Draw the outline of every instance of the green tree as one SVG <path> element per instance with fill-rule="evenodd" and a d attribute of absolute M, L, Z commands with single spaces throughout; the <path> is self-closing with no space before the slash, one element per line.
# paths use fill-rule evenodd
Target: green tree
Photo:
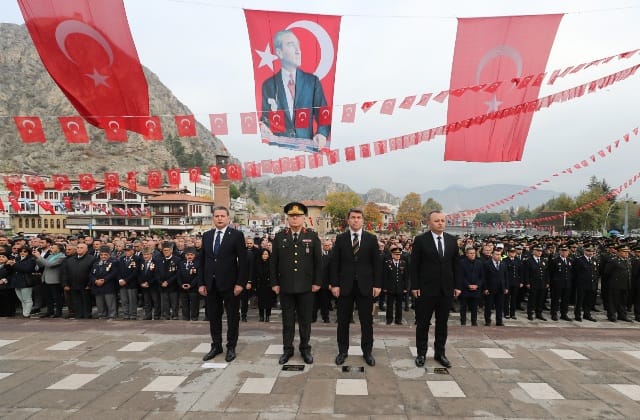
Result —
<path fill-rule="evenodd" d="M 235 184 L 230 184 L 229 189 L 230 196 L 232 199 L 236 199 L 241 196 L 241 194 L 237 185 Z"/>
<path fill-rule="evenodd" d="M 572 216 L 578 230 L 609 231 L 610 222 L 610 214 L 616 211 L 617 204 L 614 197 L 610 200 L 605 200 L 598 204 L 583 209 Z M 576 198 L 576 207 L 580 208 L 586 204 L 592 202 L 602 196 L 605 192 L 602 184 L 591 184 L 587 190 L 582 191 Z"/>
<path fill-rule="evenodd" d="M 360 196 L 354 192 L 334 192 L 326 194 L 326 205 L 323 211 L 331 215 L 334 228 L 335 227 L 344 227 L 345 225 L 349 209 L 360 206 L 362 204 L 362 200 Z"/>
<path fill-rule="evenodd" d="M 421 214 L 424 220 L 425 219 L 426 219 L 431 211 L 442 211 L 443 207 L 441 204 L 434 199 L 430 197 L 429 197 L 422 206 L 421 209 Z"/>
<path fill-rule="evenodd" d="M 375 230 L 378 224 L 382 222 L 382 215 L 379 210 L 378 206 L 374 202 L 369 202 L 365 204 L 363 209 L 365 221 L 372 224 Z"/>
<path fill-rule="evenodd" d="M 477 213 L 473 221 L 475 222 L 491 224 L 489 223 L 498 223 L 502 221 L 502 213 L 494 212 L 486 212 L 484 213 Z"/>
<path fill-rule="evenodd" d="M 410 192 L 405 196 L 401 202 L 395 219 L 399 222 L 403 222 L 412 230 L 416 229 L 420 227 L 423 216 L 420 209 L 422 208 L 420 195 L 414 192 Z"/>

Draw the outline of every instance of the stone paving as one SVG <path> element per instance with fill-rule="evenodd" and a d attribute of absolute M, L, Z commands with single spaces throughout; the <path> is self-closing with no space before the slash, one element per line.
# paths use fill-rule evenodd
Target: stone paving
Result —
<path fill-rule="evenodd" d="M 304 365 L 298 353 L 288 362 L 292 365 L 303 365 L 303 371 L 284 371 L 277 362 L 281 349 L 280 320 L 276 312 L 271 323 L 259 323 L 252 314 L 248 323 L 241 323 L 237 360 L 227 364 L 223 354 L 204 364 L 200 357 L 209 350 L 208 324 L 204 322 L 169 321 L 116 321 L 48 319 L 0 319 L 0 419 L 198 419 L 202 418 L 257 419 L 315 419 L 330 418 L 369 419 L 474 418 L 640 418 L 640 323 L 611 323 L 604 321 L 589 323 L 515 320 L 506 320 L 506 327 L 460 326 L 454 313 L 450 320 L 447 354 L 453 365 L 448 373 L 433 372 L 438 365 L 429 357 L 426 369 L 414 367 L 415 347 L 413 317 L 404 325 L 385 325 L 383 313 L 378 314 L 374 331 L 376 367 L 365 365 L 358 343 L 359 325 L 352 325 L 353 345 L 345 365 L 352 367 L 347 372 L 333 363 L 336 354 L 335 323 L 314 323 L 312 330 L 314 365 Z"/>

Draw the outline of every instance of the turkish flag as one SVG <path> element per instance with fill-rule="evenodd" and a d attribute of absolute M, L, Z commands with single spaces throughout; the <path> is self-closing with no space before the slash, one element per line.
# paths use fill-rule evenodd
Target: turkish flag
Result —
<path fill-rule="evenodd" d="M 120 181 L 119 174 L 115 172 L 105 172 L 104 177 L 104 181 L 105 191 L 109 193 L 114 193 L 118 192 L 119 186 Z"/>
<path fill-rule="evenodd" d="M 138 118 L 139 125 L 144 131 L 142 132 L 144 140 L 163 140 L 163 134 L 160 119 L 158 116 L 147 116 L 149 117 Z"/>
<path fill-rule="evenodd" d="M 298 167 L 300 170 L 306 168 L 306 159 L 305 155 L 299 155 L 295 157 Z"/>
<path fill-rule="evenodd" d="M 196 128 L 195 119 L 193 115 L 181 115 L 179 116 L 175 116 L 175 121 L 177 132 L 179 137 L 196 137 Z"/>
<path fill-rule="evenodd" d="M 272 133 L 281 133 L 286 131 L 285 122 L 285 112 L 281 110 L 277 111 L 269 111 L 268 114 L 269 122 Z"/>
<path fill-rule="evenodd" d="M 125 119 L 120 117 L 110 117 L 102 119 L 104 120 L 101 123 L 105 133 L 105 137 L 108 141 L 121 142 L 127 142 L 128 136 L 127 137 L 126 124 Z"/>
<path fill-rule="evenodd" d="M 44 182 L 40 176 L 34 175 L 27 175 L 25 178 L 26 183 L 29 188 L 30 188 L 38 195 L 42 194 L 45 188 L 45 186 Z"/>
<path fill-rule="evenodd" d="M 88 143 L 89 139 L 87 131 L 82 117 L 59 117 L 58 119 L 64 135 L 68 143 Z"/>
<path fill-rule="evenodd" d="M 280 160 L 274 160 L 272 164 L 273 174 L 279 175 L 282 174 L 282 168 Z"/>
<path fill-rule="evenodd" d="M 37 202 L 40 207 L 44 210 L 48 212 L 52 215 L 54 215 L 56 214 L 54 209 L 53 206 L 50 201 L 46 200 L 38 200 Z"/>
<path fill-rule="evenodd" d="M 428 93 L 426 94 L 422 94 L 420 99 L 416 105 L 422 106 L 426 106 L 428 102 L 432 95 L 432 93 Z"/>
<path fill-rule="evenodd" d="M 167 169 L 167 173 L 169 185 L 176 187 L 179 186 L 180 182 L 180 170 L 175 168 L 171 169 Z"/>
<path fill-rule="evenodd" d="M 396 99 L 388 99 L 384 101 L 383 101 L 380 112 L 381 114 L 392 115 L 394 111 L 396 103 Z"/>
<path fill-rule="evenodd" d="M 283 157 L 279 159 L 282 172 L 286 172 L 291 171 L 291 166 L 290 159 L 287 157 Z"/>
<path fill-rule="evenodd" d="M 343 105 L 343 109 L 341 121 L 344 122 L 352 123 L 356 120 L 355 119 L 356 104 L 346 104 L 348 105 Z"/>
<path fill-rule="evenodd" d="M 355 152 L 355 147 L 353 146 L 349 146 L 344 149 L 346 162 L 347 161 L 352 161 L 356 159 Z"/>
<path fill-rule="evenodd" d="M 209 175 L 213 184 L 215 185 L 219 184 L 221 180 L 221 176 L 219 168 L 216 166 L 209 166 Z"/>
<path fill-rule="evenodd" d="M 21 209 L 20 205 L 16 199 L 13 195 L 10 195 L 8 198 L 11 205 L 15 212 L 20 212 L 21 210 Z"/>
<path fill-rule="evenodd" d="M 6 186 L 8 190 L 14 194 L 16 196 L 20 196 L 20 194 L 22 187 L 22 181 L 20 177 L 15 175 L 13 176 L 4 176 L 4 181 Z"/>
<path fill-rule="evenodd" d="M 147 184 L 148 188 L 152 189 L 158 189 L 161 187 L 163 179 L 162 176 L 162 172 L 159 170 L 151 170 L 147 172 Z"/>
<path fill-rule="evenodd" d="M 311 110 L 308 108 L 301 108 L 299 109 L 295 109 L 295 128 L 308 128 L 311 120 L 310 115 Z"/>
<path fill-rule="evenodd" d="M 79 186 L 81 190 L 91 190 L 95 189 L 96 185 L 96 182 L 93 176 L 93 175 L 85 173 L 86 174 L 79 174 Z"/>
<path fill-rule="evenodd" d="M 337 149 L 333 149 L 335 150 L 330 150 L 326 153 L 329 166 L 335 164 L 339 162 L 339 150 Z"/>
<path fill-rule="evenodd" d="M 191 167 L 193 168 L 189 168 L 188 173 L 189 171 L 189 178 L 190 182 L 196 183 L 200 181 L 201 177 L 201 169 L 198 167 Z"/>
<path fill-rule="evenodd" d="M 59 191 L 70 190 L 71 188 L 71 184 L 68 176 L 66 175 L 54 175 L 53 174 L 52 179 L 54 183 L 54 188 Z"/>
<path fill-rule="evenodd" d="M 413 96 L 409 96 L 405 97 L 399 106 L 399 108 L 406 109 L 410 109 L 415 101 L 416 97 L 414 94 Z"/>
<path fill-rule="evenodd" d="M 210 118 L 211 132 L 214 135 L 228 135 L 227 114 L 210 114 Z"/>
<path fill-rule="evenodd" d="M 226 170 L 228 179 L 237 181 L 242 180 L 242 171 L 241 167 L 237 164 L 228 164 Z"/>
<path fill-rule="evenodd" d="M 261 161 L 262 171 L 264 173 L 272 173 L 273 170 L 272 165 L 272 161 L 270 160 L 263 160 Z"/>
<path fill-rule="evenodd" d="M 360 157 L 363 158 L 369 158 L 371 155 L 371 151 L 369 142 L 365 144 L 363 144 L 359 145 L 360 153 Z"/>
<path fill-rule="evenodd" d="M 3 213 L 6 211 L 4 205 L 4 204 L 0 198 L 0 212 L 4 212 Z"/>
<path fill-rule="evenodd" d="M 250 112 L 246 113 L 240 113 L 241 121 L 241 129 L 242 134 L 257 134 L 257 121 L 255 112 Z"/>
<path fill-rule="evenodd" d="M 42 143 L 46 142 L 45 134 L 39 117 L 31 116 L 19 117 L 21 116 L 14 116 L 13 118 L 19 133 L 24 143 Z"/>
<path fill-rule="evenodd" d="M 328 106 L 324 106 L 320 108 L 318 112 L 319 112 L 318 118 L 319 124 L 323 126 L 330 125 L 332 120 L 332 112 L 330 107 Z"/>
<path fill-rule="evenodd" d="M 364 113 L 368 112 L 377 102 L 378 101 L 367 101 L 363 103 L 362 102 L 361 108 Z"/>
<path fill-rule="evenodd" d="M 46 69 L 78 112 L 92 124 L 105 129 L 104 120 L 99 116 L 144 116 L 149 114 L 148 87 L 129 28 L 123 1 L 81 0 L 18 0 L 29 33 Z M 141 133 L 146 131 L 133 120 L 126 128 Z"/>
<path fill-rule="evenodd" d="M 379 140 L 379 141 L 374 142 L 374 148 L 376 156 L 381 155 L 387 153 L 387 141 L 383 140 Z"/>
<path fill-rule="evenodd" d="M 127 172 L 127 180 L 128 188 L 134 191 L 138 190 L 137 189 L 137 172 L 133 171 L 129 171 L 131 172 Z"/>
<path fill-rule="evenodd" d="M 312 140 L 318 133 L 327 139 L 326 148 L 330 142 L 331 120 L 322 119 L 320 110 L 324 107 L 332 108 L 341 16 L 250 10 L 244 10 L 249 36 L 255 83 L 256 108 L 266 131 L 277 136 L 263 137 L 263 142 L 291 148 L 292 142 L 278 142 L 277 135 L 285 136 L 295 140 L 295 148 L 313 151 L 318 151 L 318 143 Z M 282 118 L 277 127 L 272 126 L 272 111 L 283 111 Z M 297 109 L 308 109 L 309 113 L 304 125 L 297 118 Z M 292 47 L 296 50 L 295 54 L 289 56 L 288 52 Z"/>
<path fill-rule="evenodd" d="M 544 72 L 548 58 L 562 15 L 547 15 L 459 19 L 450 85 L 452 89 L 462 86 L 472 86 L 484 83 L 492 83 L 487 88 L 470 96 L 457 97 L 450 94 L 448 103 L 447 134 L 445 149 L 445 160 L 482 162 L 517 161 L 521 160 L 533 113 L 522 112 L 498 118 L 489 118 L 482 124 L 468 124 L 468 128 L 457 129 L 456 123 L 486 114 L 494 114 L 510 107 L 537 99 L 541 87 L 532 85 L 519 89 L 512 84 L 498 84 L 494 81 L 507 80 Z"/>

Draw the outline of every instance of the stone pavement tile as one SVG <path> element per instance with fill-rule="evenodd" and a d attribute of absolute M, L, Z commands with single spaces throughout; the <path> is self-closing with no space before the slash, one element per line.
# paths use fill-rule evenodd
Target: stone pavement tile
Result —
<path fill-rule="evenodd" d="M 575 369 L 575 366 L 572 361 L 568 361 L 563 359 L 556 354 L 551 352 L 546 349 L 542 349 L 540 350 L 532 350 L 531 352 L 542 361 L 552 369 L 557 370 L 564 370 Z"/>
<path fill-rule="evenodd" d="M 72 341 L 68 340 L 70 341 L 61 341 L 46 348 L 45 350 L 50 351 L 67 351 L 72 349 L 85 343 L 85 341 Z"/>
<path fill-rule="evenodd" d="M 531 369 L 535 370 L 546 369 L 550 369 L 551 367 L 539 358 L 534 355 L 533 351 L 520 346 L 507 346 L 503 343 L 497 343 L 512 355 L 514 359 L 491 359 L 500 369 L 517 369 L 522 370 Z"/>
<path fill-rule="evenodd" d="M 104 391 L 109 390 L 115 387 L 119 387 L 122 382 L 129 380 L 134 373 L 137 372 L 140 367 L 137 363 L 118 363 L 111 368 L 103 372 L 96 378 L 84 386 L 83 389 L 90 390 L 102 390 Z M 75 366 L 74 367 L 74 371 L 76 371 Z"/>
<path fill-rule="evenodd" d="M 202 393 L 156 392 L 138 392 L 131 396 L 131 398 L 122 404 L 119 409 L 125 411 L 188 411 L 197 400 L 201 397 Z"/>
<path fill-rule="evenodd" d="M 597 371 L 627 371 L 635 367 L 631 364 L 629 364 L 622 360 L 617 360 L 613 357 L 617 357 L 620 353 L 618 353 L 611 358 L 607 359 L 593 360 L 572 360 L 571 362 L 574 366 L 574 368 Z M 636 369 L 640 369 L 640 364 Z"/>
<path fill-rule="evenodd" d="M 53 373 L 50 369 L 42 369 L 43 365 L 52 366 L 48 363 L 35 363 L 36 369 L 28 371 L 28 379 L 21 378 L 18 380 L 19 386 L 7 389 L 2 392 L 2 405 L 7 406 L 34 407 L 39 407 L 36 405 L 18 405 L 19 402 L 40 392 L 52 384 L 62 379 L 65 375 L 57 373 Z M 7 382 L 11 383 L 20 377 L 23 372 L 19 372 L 0 381 L 0 383 Z M 1 385 L 6 387 L 6 384 Z"/>
<path fill-rule="evenodd" d="M 62 409 L 53 409 L 50 408 L 46 409 L 42 409 L 28 418 L 31 420 L 60 420 L 67 419 L 75 414 L 80 410 L 72 409 L 68 410 Z"/>
<path fill-rule="evenodd" d="M 535 382 L 527 383 L 519 382 L 518 384 L 527 394 L 531 398 L 535 400 L 560 400 L 565 398 L 548 384 L 543 382 Z"/>
<path fill-rule="evenodd" d="M 79 409 L 83 407 L 89 402 L 101 394 L 99 391 L 88 391 L 79 389 L 77 390 L 44 390 L 30 394 L 25 394 L 26 398 L 14 405 L 17 407 L 32 407 L 45 408 L 68 409 Z"/>
<path fill-rule="evenodd" d="M 243 384 L 238 392 L 240 394 L 270 394 L 277 378 L 275 377 L 270 377 L 266 378 L 246 378 Z"/>
<path fill-rule="evenodd" d="M 302 398 L 300 404 L 300 408 L 299 412 L 304 413 L 327 414 L 333 413 L 335 399 L 336 381 L 331 379 L 315 379 L 311 378 L 306 380 L 303 390 Z"/>
<path fill-rule="evenodd" d="M 448 376 L 457 383 L 467 397 L 472 398 L 491 398 L 496 397 L 492 390 L 480 373 L 483 369 L 478 370 L 466 369 L 450 369 L 450 375 L 438 375 L 441 376 Z"/>
<path fill-rule="evenodd" d="M 2 395 L 3 402 L 7 392 L 14 390 L 21 385 L 54 369 L 58 366 L 60 366 L 59 362 L 46 361 L 46 362 L 23 361 L 9 360 L 1 360 L 0 363 L 4 372 L 13 372 L 13 374 L 0 380 L 0 395 Z"/>
<path fill-rule="evenodd" d="M 186 376 L 158 376 L 146 386 L 141 390 L 147 392 L 174 392 L 186 378 Z"/>
<path fill-rule="evenodd" d="M 40 409 L 36 408 L 12 408 L 0 407 L 0 418 L 4 419 L 21 420 L 26 419 L 41 411 Z M 2 401 L 2 404 L 5 405 L 4 401 Z"/>
<path fill-rule="evenodd" d="M 223 413 L 201 412 L 186 412 L 182 418 L 182 420 L 256 420 L 259 414 L 258 412 L 254 413 Z"/>
<path fill-rule="evenodd" d="M 540 403 L 538 400 L 534 400 L 520 387 L 515 383 L 495 383 L 490 385 L 495 391 L 496 398 L 502 399 L 505 404 L 513 413 L 513 417 L 518 418 L 549 418 L 550 414 Z"/>
<path fill-rule="evenodd" d="M 136 395 L 136 392 L 128 392 L 115 388 L 117 389 L 112 389 L 105 392 L 101 392 L 98 396 L 87 403 L 82 409 L 82 411 L 88 410 L 98 412 L 116 410 L 123 406 L 126 402 Z"/>
<path fill-rule="evenodd" d="M 477 348 L 456 348 L 466 361 L 469 366 L 476 370 L 485 369 L 498 369 L 497 365 L 495 364 L 493 360 L 488 358 L 487 355 Z M 455 367 L 456 365 L 452 359 L 451 362 Z"/>
<path fill-rule="evenodd" d="M 271 392 L 275 394 L 302 394 L 304 388 L 308 378 L 304 372 L 289 372 L 281 371 L 276 379 L 275 383 L 272 388 Z M 305 366 L 305 369 L 309 369 L 309 366 Z"/>
<path fill-rule="evenodd" d="M 403 414 L 405 407 L 401 396 L 381 395 L 353 396 L 345 395 L 336 395 L 334 413 L 360 415 L 364 414 L 371 415 Z"/>
<path fill-rule="evenodd" d="M 145 418 L 149 413 L 148 411 L 123 410 L 109 409 L 90 409 L 85 407 L 81 409 L 65 418 L 71 420 L 85 420 L 89 419 L 110 420 L 121 420 L 126 419 L 137 420 Z M 174 418 L 179 418 L 174 412 Z M 43 417 L 43 420 L 47 419 Z"/>
<path fill-rule="evenodd" d="M 362 373 L 343 373 L 340 366 L 333 364 L 328 365 L 315 362 L 313 369 L 309 370 L 308 375 L 309 378 L 322 379 L 335 379 L 349 377 L 364 377 Z M 368 367 L 360 357 L 359 360 L 352 360 L 355 358 L 349 357 L 346 360 L 343 366 L 366 366 L 365 373 Z"/>
<path fill-rule="evenodd" d="M 434 416 L 439 416 L 444 414 L 437 403 L 436 399 L 432 398 L 428 387 L 426 381 L 422 380 L 423 381 L 399 381 L 398 386 L 399 386 L 400 394 L 404 408 L 404 414 L 409 416 L 418 415 L 424 415 L 427 413 Z"/>
<path fill-rule="evenodd" d="M 630 399 L 634 401 L 640 401 L 640 385 L 630 384 L 621 384 L 610 384 L 610 386 Z"/>
<path fill-rule="evenodd" d="M 133 342 L 129 343 L 122 347 L 117 350 L 119 352 L 139 352 L 147 350 L 150 346 L 154 345 L 154 342 L 150 341 L 136 341 L 138 342 Z"/>
<path fill-rule="evenodd" d="M 420 368 L 416 367 L 415 363 L 414 358 L 408 359 L 391 359 L 391 368 L 393 369 L 393 373 L 399 378 L 406 380 L 406 379 L 415 380 L 423 380 L 426 374 L 425 368 Z"/>
<path fill-rule="evenodd" d="M 637 370 L 640 370 L 640 358 L 636 357 L 635 353 L 623 352 L 610 352 L 605 360 L 609 360 L 612 358 L 614 358 L 625 364 L 627 368 L 630 367 Z"/>
<path fill-rule="evenodd" d="M 261 412 L 258 416 L 258 420 L 293 420 L 297 419 L 297 414 L 295 413 L 289 413 L 269 412 Z"/>
<path fill-rule="evenodd" d="M 232 401 L 244 380 L 245 379 L 239 375 L 245 371 L 240 367 L 232 363 L 220 373 L 214 384 L 204 389 L 204 392 L 191 408 L 190 411 L 220 412 L 224 412 L 227 407 Z"/>
<path fill-rule="evenodd" d="M 369 395 L 368 388 L 367 379 L 338 379 L 336 382 L 336 395 L 345 395 L 364 396 Z"/>
<path fill-rule="evenodd" d="M 225 412 L 272 412 L 297 413 L 299 409 L 300 395 L 276 394 L 261 395 L 257 394 L 237 394 L 226 408 Z"/>
<path fill-rule="evenodd" d="M 82 387 L 99 376 L 98 374 L 86 374 L 74 373 L 65 377 L 59 381 L 47 387 L 47 389 L 56 390 L 74 390 L 78 389 Z"/>
<path fill-rule="evenodd" d="M 179 419 L 183 418 L 182 414 L 185 414 L 181 412 L 171 411 L 152 411 L 148 412 L 144 418 L 146 420 L 170 420 Z"/>
<path fill-rule="evenodd" d="M 545 403 L 545 408 L 551 413 L 554 418 L 571 419 L 620 419 L 624 417 L 620 413 L 601 401 L 595 400 L 561 400 L 563 401 L 554 400 Z"/>
<path fill-rule="evenodd" d="M 396 395 L 398 392 L 397 380 L 389 380 L 395 377 L 394 373 L 385 357 L 380 358 L 376 358 L 376 366 L 365 369 L 369 395 Z"/>
<path fill-rule="evenodd" d="M 586 389 L 593 394 L 598 396 L 600 400 L 605 401 L 610 407 L 614 409 L 626 418 L 637 418 L 639 414 L 640 404 L 632 400 L 610 386 L 605 384 L 581 384 L 580 386 Z"/>
<path fill-rule="evenodd" d="M 465 398 L 466 396 L 462 390 L 459 386 L 455 381 L 448 379 L 450 380 L 443 380 L 433 381 L 427 380 L 427 384 L 430 391 L 433 397 L 438 398 Z"/>
<path fill-rule="evenodd" d="M 512 359 L 513 357 L 508 352 L 501 348 L 482 348 L 478 349 L 481 350 L 488 358 L 493 359 Z"/>
<path fill-rule="evenodd" d="M 506 369 L 497 369 L 493 370 L 485 369 L 476 371 L 476 373 L 483 378 L 486 382 L 491 384 L 498 383 L 508 383 L 512 384 L 518 382 L 535 382 L 540 380 L 539 376 L 532 370 Z"/>
<path fill-rule="evenodd" d="M 513 413 L 509 407 L 500 399 L 495 397 L 493 398 L 437 398 L 437 402 L 441 410 L 446 416 L 459 417 L 469 417 L 506 418 L 513 417 Z"/>
<path fill-rule="evenodd" d="M 295 418 L 298 420 L 317 420 L 334 419 L 363 420 L 370 420 L 371 417 L 367 415 L 356 415 L 334 414 L 298 414 Z"/>
<path fill-rule="evenodd" d="M 548 349 L 553 353 L 554 353 L 565 360 L 588 360 L 588 358 L 581 353 L 571 349 Z"/>
<path fill-rule="evenodd" d="M 565 398 L 571 400 L 588 400 L 597 399 L 598 397 L 592 394 L 585 389 L 577 386 L 583 378 L 578 371 L 572 370 L 564 370 L 560 371 L 542 371 L 537 373 L 541 380 L 549 385 Z"/>
<path fill-rule="evenodd" d="M 209 352 L 211 345 L 209 342 L 202 342 L 204 343 L 199 343 L 190 351 L 193 353 L 205 354 Z"/>
<path fill-rule="evenodd" d="M 281 344 L 270 344 L 266 349 L 264 352 L 265 355 L 281 355 L 283 352 L 283 345 Z"/>
<path fill-rule="evenodd" d="M 197 369 L 189 375 L 176 391 L 177 392 L 197 393 L 206 391 L 212 386 L 223 373 L 225 369 Z"/>

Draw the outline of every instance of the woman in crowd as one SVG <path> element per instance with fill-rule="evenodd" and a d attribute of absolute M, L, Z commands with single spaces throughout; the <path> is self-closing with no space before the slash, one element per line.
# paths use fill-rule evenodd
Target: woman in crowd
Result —
<path fill-rule="evenodd" d="M 13 272 L 11 280 L 11 284 L 15 287 L 15 292 L 22 305 L 22 309 L 23 317 L 30 318 L 31 310 L 33 306 L 32 293 L 33 284 L 32 273 L 34 272 L 36 265 L 36 261 L 28 247 L 25 245 L 19 249 L 18 257 L 13 260 L 9 260 L 8 263 L 12 268 Z"/>
<path fill-rule="evenodd" d="M 259 313 L 259 321 L 270 322 L 271 309 L 274 301 L 274 293 L 271 287 L 270 280 L 270 274 L 269 261 L 271 253 L 267 248 L 261 250 L 254 272 L 254 283 L 257 289 Z"/>

